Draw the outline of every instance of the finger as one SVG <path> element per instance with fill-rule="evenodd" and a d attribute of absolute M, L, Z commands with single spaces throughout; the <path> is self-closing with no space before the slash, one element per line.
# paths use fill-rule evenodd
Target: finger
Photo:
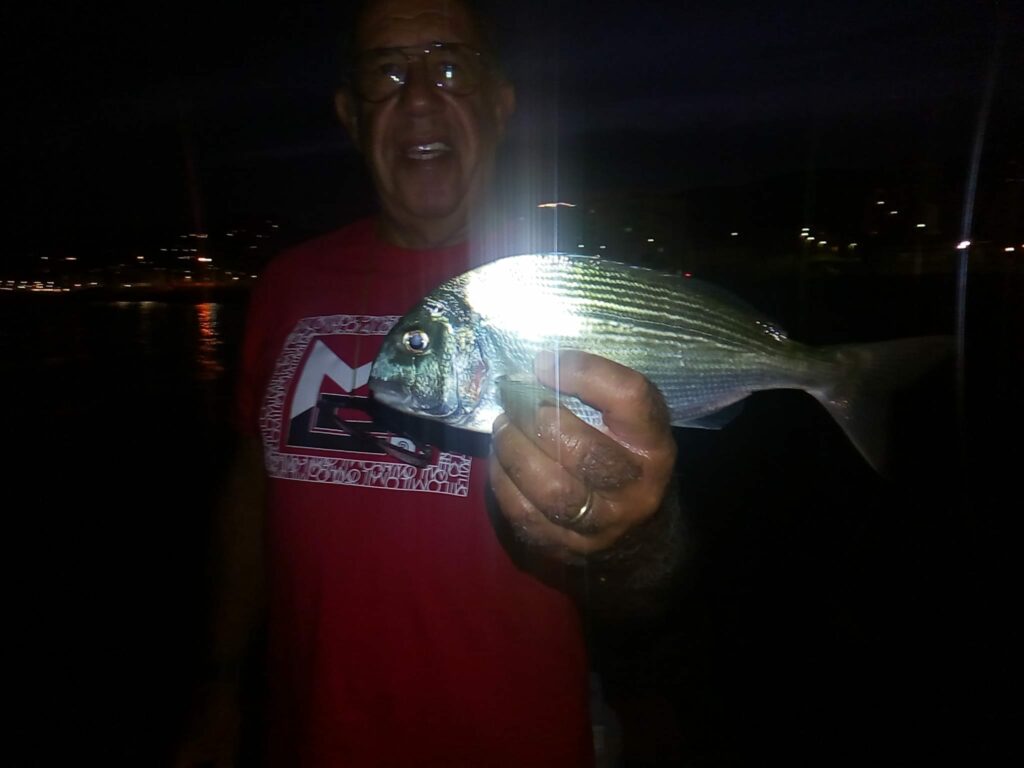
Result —
<path fill-rule="evenodd" d="M 577 517 L 580 509 L 587 502 L 589 491 L 583 483 L 545 453 L 515 424 L 506 417 L 499 416 L 494 425 L 494 462 L 498 463 L 526 501 L 551 521 L 561 525 Z"/>
<path fill-rule="evenodd" d="M 606 492 L 612 492 L 637 479 L 642 474 L 641 463 L 627 449 L 610 437 L 587 424 L 566 409 L 546 404 L 535 407 L 512 400 L 506 403 L 506 413 L 514 425 L 550 460 L 565 468 L 576 478 L 591 489 Z"/>
<path fill-rule="evenodd" d="M 562 350 L 557 356 L 550 352 L 543 352 L 538 355 L 535 364 L 535 373 L 542 384 L 576 396 L 601 412 L 606 426 L 622 441 L 636 450 L 644 451 L 662 441 L 670 432 L 669 411 L 662 395 L 648 379 L 638 372 L 608 359 L 576 350 Z"/>
<path fill-rule="evenodd" d="M 512 526 L 516 536 L 531 545 L 545 550 L 550 555 L 570 562 L 574 555 L 588 555 L 607 547 L 606 537 L 598 535 L 587 535 L 555 524 L 531 504 L 511 479 L 500 462 L 491 460 L 489 468 L 491 487 L 501 512 Z"/>

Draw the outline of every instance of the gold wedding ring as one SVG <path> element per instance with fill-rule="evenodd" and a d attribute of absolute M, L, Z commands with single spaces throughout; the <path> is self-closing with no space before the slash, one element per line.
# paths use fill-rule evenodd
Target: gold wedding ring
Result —
<path fill-rule="evenodd" d="M 585 521 L 592 511 L 594 500 L 594 494 L 592 490 L 588 489 L 588 493 L 585 501 L 574 515 L 568 519 L 563 521 L 562 525 L 565 527 L 574 527 Z"/>

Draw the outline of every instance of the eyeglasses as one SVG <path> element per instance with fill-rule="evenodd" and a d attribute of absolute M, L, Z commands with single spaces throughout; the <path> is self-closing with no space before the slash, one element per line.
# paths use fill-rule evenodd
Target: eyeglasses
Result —
<path fill-rule="evenodd" d="M 438 88 L 459 96 L 469 95 L 478 88 L 490 63 L 480 51 L 459 43 L 434 42 L 426 45 L 404 47 L 371 49 L 357 53 L 352 75 L 355 92 L 363 99 L 372 102 L 384 101 L 396 93 L 406 84 L 410 65 L 413 61 L 422 62 L 430 81 Z"/>

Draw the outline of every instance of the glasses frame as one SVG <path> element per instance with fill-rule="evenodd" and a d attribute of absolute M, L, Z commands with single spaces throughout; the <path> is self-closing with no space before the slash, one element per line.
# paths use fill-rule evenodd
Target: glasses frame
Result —
<path fill-rule="evenodd" d="M 485 74 L 492 70 L 492 62 L 485 53 L 467 44 L 455 42 L 434 41 L 430 43 L 411 46 L 373 48 L 360 51 L 356 54 L 356 59 L 369 54 L 399 54 L 405 58 L 406 66 L 404 76 L 394 89 L 384 96 L 377 98 L 370 98 L 359 88 L 360 68 L 356 63 L 350 69 L 349 78 L 353 91 L 364 101 L 371 103 L 380 103 L 399 93 L 405 87 L 408 77 L 408 67 L 415 61 L 422 61 L 428 58 L 431 54 L 439 51 L 454 50 L 464 51 L 472 55 L 480 64 L 480 79 L 468 90 L 453 90 L 443 82 L 434 82 L 434 87 L 457 96 L 469 96 L 479 88 Z"/>

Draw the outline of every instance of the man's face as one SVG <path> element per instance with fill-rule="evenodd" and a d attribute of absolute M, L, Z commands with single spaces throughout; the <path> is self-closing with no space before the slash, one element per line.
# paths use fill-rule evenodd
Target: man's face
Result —
<path fill-rule="evenodd" d="M 397 244 L 422 247 L 453 242 L 465 236 L 470 209 L 479 198 L 489 179 L 498 140 L 515 103 L 512 86 L 490 71 L 470 95 L 459 96 L 435 86 L 419 60 L 409 64 L 405 85 L 385 100 L 371 103 L 350 92 L 340 92 L 336 100 L 339 116 L 366 158 L 383 208 L 383 235 Z M 357 37 L 357 50 L 419 46 L 436 42 L 459 43 L 483 50 L 484 43 L 469 13 L 455 0 L 376 0 L 363 15 Z"/>

